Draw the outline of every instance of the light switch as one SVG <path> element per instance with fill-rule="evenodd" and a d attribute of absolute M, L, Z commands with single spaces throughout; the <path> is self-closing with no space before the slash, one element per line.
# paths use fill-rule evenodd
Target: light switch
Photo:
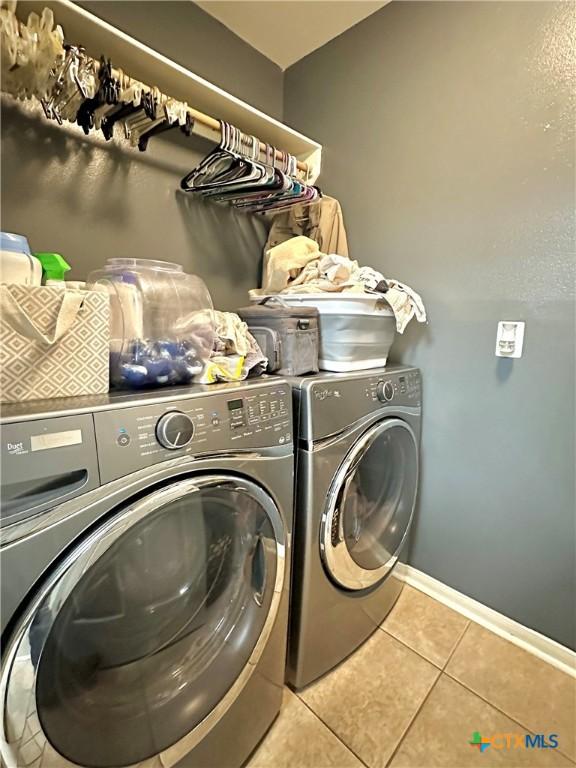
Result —
<path fill-rule="evenodd" d="M 498 325 L 495 355 L 501 357 L 520 358 L 522 355 L 525 323 L 521 321 L 500 321 Z"/>

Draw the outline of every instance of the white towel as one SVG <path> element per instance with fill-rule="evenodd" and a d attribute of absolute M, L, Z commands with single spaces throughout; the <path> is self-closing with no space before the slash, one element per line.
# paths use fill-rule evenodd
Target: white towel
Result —
<path fill-rule="evenodd" d="M 398 333 L 402 334 L 410 320 L 414 317 L 421 323 L 426 322 L 426 313 L 424 305 L 420 296 L 409 287 L 393 279 L 385 279 L 389 287 L 388 291 L 382 294 L 390 305 L 394 313 L 396 320 L 396 325 Z"/>
<path fill-rule="evenodd" d="M 247 325 L 236 313 L 213 311 L 216 335 L 211 356 L 198 380 L 201 383 L 211 384 L 218 381 L 229 382 L 243 380 L 250 375 L 260 375 L 265 371 L 268 363 L 255 339 L 250 333 Z"/>

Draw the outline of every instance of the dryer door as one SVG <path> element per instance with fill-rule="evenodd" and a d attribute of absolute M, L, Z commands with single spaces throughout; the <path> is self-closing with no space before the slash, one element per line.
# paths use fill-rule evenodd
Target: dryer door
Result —
<path fill-rule="evenodd" d="M 168 767 L 182 759 L 222 717 L 245 686 L 262 653 L 278 610 L 284 579 L 286 530 L 280 513 L 270 496 L 251 481 L 230 476 L 213 475 L 182 480 L 151 494 L 119 512 L 80 543 L 48 581 L 15 632 L 1 673 L 2 753 L 6 765 L 26 765 L 39 756 L 38 766 L 86 766 L 104 768 L 133 765 Z"/>
<path fill-rule="evenodd" d="M 410 526 L 414 510 L 418 483 L 418 446 L 416 437 L 411 427 L 401 419 L 391 418 L 378 423 L 365 432 L 348 455 L 336 474 L 328 494 L 327 505 L 322 517 L 320 542 L 322 559 L 329 574 L 338 585 L 351 590 L 361 590 L 372 586 L 385 577 L 396 562 Z"/>

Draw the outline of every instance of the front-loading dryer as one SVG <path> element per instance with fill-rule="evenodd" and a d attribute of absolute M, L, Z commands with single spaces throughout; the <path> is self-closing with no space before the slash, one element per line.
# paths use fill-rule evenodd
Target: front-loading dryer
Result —
<path fill-rule="evenodd" d="M 293 484 L 293 456 L 290 388 L 283 380 L 268 380 L 157 393 L 56 401 L 5 407 L 2 422 L 2 526 L 0 530 L 2 590 L 2 663 L 0 675 L 0 747 L 3 766 L 49 768 L 133 766 L 155 768 L 179 765 L 189 768 L 238 768 L 253 750 L 279 711 L 284 683 Z"/>
<path fill-rule="evenodd" d="M 421 375 L 415 368 L 390 367 L 347 374 L 321 374 L 291 380 L 298 427 L 292 581 L 287 679 L 294 688 L 303 688 L 342 661 L 378 628 L 400 594 L 403 585 L 395 568 L 407 548 L 414 512 L 418 485 L 421 408 Z"/>

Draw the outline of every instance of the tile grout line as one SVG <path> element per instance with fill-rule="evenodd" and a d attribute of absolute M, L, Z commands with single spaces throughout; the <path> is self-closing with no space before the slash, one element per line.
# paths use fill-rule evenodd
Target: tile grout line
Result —
<path fill-rule="evenodd" d="M 301 697 L 299 692 L 289 689 L 297 696 L 299 700 L 311 713 L 320 723 L 322 723 L 337 740 L 341 744 L 358 759 L 365 768 L 371 768 L 347 743 L 342 740 L 329 724 L 324 721 L 322 717 L 311 708 L 305 700 Z"/>
<path fill-rule="evenodd" d="M 450 653 L 447 659 L 442 668 L 442 672 L 445 672 L 449 664 L 462 642 L 470 627 L 472 623 L 471 620 L 467 620 L 467 623 L 463 631 L 457 641 L 454 647 Z"/>
<path fill-rule="evenodd" d="M 425 661 L 439 671 L 442 672 L 442 668 L 421 653 L 410 646 L 405 642 L 401 640 L 394 635 L 389 631 L 382 626 L 380 624 L 377 628 L 385 634 L 389 638 L 397 642 L 405 648 L 415 654 L 420 658 Z"/>
<path fill-rule="evenodd" d="M 468 629 L 471 623 L 469 619 L 464 629 L 445 662 L 442 668 L 435 666 L 439 671 L 438 675 L 427 694 L 422 701 L 399 740 L 395 748 L 386 764 L 386 768 L 390 765 L 401 746 L 407 737 L 418 716 L 441 678 L 445 674 L 444 671 L 450 660 L 456 651 Z M 416 653 L 419 653 L 409 646 L 405 646 Z M 388 636 L 395 637 L 388 632 Z M 379 627 L 384 631 L 386 631 L 383 627 Z M 422 659 L 426 658 L 418 654 Z M 430 664 L 430 660 L 426 659 Z"/>
<path fill-rule="evenodd" d="M 387 636 L 398 642 L 406 648 L 414 653 L 440 671 L 439 675 L 406 729 L 396 747 L 390 759 L 386 765 L 388 766 L 401 745 L 405 739 L 414 721 L 424 705 L 437 683 L 444 674 L 503 715 L 527 731 L 533 733 L 530 728 L 483 696 L 447 671 L 448 665 L 458 649 L 469 629 L 474 624 L 478 624 L 471 619 L 467 619 L 467 623 L 463 631 L 442 667 L 440 667 L 408 644 L 394 635 L 381 624 L 377 627 L 387 635 Z M 557 748 L 558 753 L 567 759 L 576 767 L 576 762 L 568 754 Z"/>
<path fill-rule="evenodd" d="M 441 674 L 444 674 L 453 681 L 500 713 L 523 729 L 532 734 L 534 734 L 530 727 L 521 722 L 516 718 L 512 716 L 495 704 L 480 694 L 461 680 L 455 677 L 447 671 L 445 671 Z M 574 759 L 558 748 L 556 748 L 556 752 L 560 754 L 574 764 Z"/>
<path fill-rule="evenodd" d="M 386 634 L 390 638 L 396 641 L 409 650 L 417 654 L 421 658 L 441 671 L 443 668 L 423 655 L 422 653 L 415 649 L 406 642 L 395 635 L 385 627 L 386 622 L 394 611 L 403 595 L 406 587 L 405 583 L 399 597 L 383 621 L 376 627 Z M 412 589 L 419 591 L 415 588 L 408 585 Z"/>
<path fill-rule="evenodd" d="M 388 768 L 408 734 L 416 720 L 424 705 L 432 693 L 443 674 L 442 670 L 438 670 L 439 672 L 430 689 L 424 698 L 401 735 L 392 753 L 386 763 L 385 768 Z"/>
<path fill-rule="evenodd" d="M 435 669 L 438 674 L 431 687 L 409 722 L 390 758 L 392 760 L 399 746 L 408 732 L 414 720 L 420 711 L 425 702 L 443 673 L 443 669 L 426 657 L 386 630 L 382 625 L 378 625 L 376 629 L 381 631 L 389 638 L 416 655 Z M 344 746 L 367 768 L 371 768 L 365 762 L 347 743 L 343 741 L 333 729 L 322 718 L 319 714 L 315 712 L 301 696 L 299 691 L 290 689 L 309 710 L 335 737 Z M 454 649 L 455 650 L 466 631 L 469 625 L 467 625 L 457 643 Z M 388 766 L 389 760 L 386 764 Z"/>
<path fill-rule="evenodd" d="M 470 619 L 466 627 L 446 662 L 443 668 L 442 673 L 455 682 L 497 711 L 524 729 L 533 734 L 533 732 L 530 728 L 489 700 L 448 671 L 448 665 L 462 642 L 470 627 L 477 623 Z M 576 765 L 571 757 L 557 747 L 558 753 L 565 757 L 571 762 Z"/>
<path fill-rule="evenodd" d="M 576 651 L 518 621 L 507 616 L 429 575 L 407 564 L 401 564 L 404 570 L 401 577 L 406 585 L 453 611 L 467 618 L 484 629 L 503 639 L 571 677 L 576 678 Z"/>
<path fill-rule="evenodd" d="M 465 629 L 445 665 L 444 664 L 443 673 L 445 675 L 497 711 L 530 733 L 534 733 L 530 728 L 489 700 L 470 687 L 464 682 L 449 672 L 447 668 L 450 661 L 459 647 L 472 624 L 477 624 L 472 620 L 468 620 L 468 624 Z M 575 765 L 574 759 L 557 747 L 558 753 L 565 757 Z"/>
<path fill-rule="evenodd" d="M 402 645 L 402 646 L 411 651 L 440 671 L 443 672 L 460 644 L 472 621 L 466 618 L 467 623 L 465 627 L 452 650 L 451 650 L 447 659 L 442 666 L 433 661 L 411 646 L 393 634 L 382 625 L 377 627 L 388 636 Z"/>

